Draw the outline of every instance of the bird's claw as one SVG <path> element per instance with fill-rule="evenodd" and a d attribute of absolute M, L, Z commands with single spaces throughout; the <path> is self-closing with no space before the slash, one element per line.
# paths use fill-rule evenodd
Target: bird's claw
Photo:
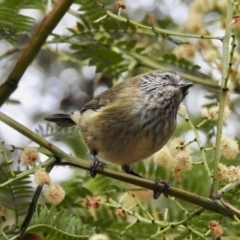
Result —
<path fill-rule="evenodd" d="M 104 163 L 99 160 L 98 158 L 94 157 L 92 164 L 90 168 L 89 173 L 90 177 L 95 178 L 95 177 L 97 173 L 97 168 L 100 167 L 102 168 L 100 169 L 104 169 Z"/>
<path fill-rule="evenodd" d="M 164 195 L 167 195 L 167 192 L 170 186 L 170 183 L 166 181 L 161 181 L 160 179 L 156 179 L 155 182 L 157 186 L 159 183 L 160 183 L 164 185 L 161 190 L 157 189 L 158 190 L 153 190 L 153 198 L 156 199 L 159 197 L 160 197 L 161 193 L 164 193 Z"/>

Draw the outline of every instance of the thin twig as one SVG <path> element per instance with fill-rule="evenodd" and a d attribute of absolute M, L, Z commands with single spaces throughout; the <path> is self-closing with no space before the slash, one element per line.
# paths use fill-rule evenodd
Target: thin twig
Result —
<path fill-rule="evenodd" d="M 89 171 L 91 166 L 90 162 L 67 154 L 57 147 L 41 137 L 29 129 L 28 129 L 16 121 L 7 116 L 0 111 L 0 120 L 10 126 L 30 139 L 48 150 L 61 160 L 58 164 L 63 165 L 73 166 L 79 168 L 84 169 Z M 173 187 L 169 187 L 167 194 L 194 204 L 209 210 L 223 215 L 233 219 L 234 214 L 240 218 L 239 214 L 230 210 L 226 208 L 219 202 L 212 201 L 211 199 L 179 189 Z M 107 168 L 103 169 L 97 169 L 97 173 L 101 174 L 108 177 L 122 181 L 128 183 L 139 186 L 146 189 L 158 191 L 161 191 L 164 186 L 165 185 L 161 184 L 157 185 L 154 181 L 152 181 L 134 176 L 125 173 L 112 170 Z"/>
<path fill-rule="evenodd" d="M 108 16 L 119 21 L 126 22 L 139 28 L 152 31 L 153 32 L 166 35 L 167 36 L 175 36 L 189 38 L 209 39 L 223 40 L 221 39 L 224 37 L 220 36 L 213 36 L 194 34 L 182 33 L 159 28 L 152 26 L 148 26 L 141 24 L 129 19 L 118 15 L 113 13 L 105 8 L 104 5 L 100 4 L 101 3 L 96 3 L 96 5 L 97 5 L 103 9 Z"/>
<path fill-rule="evenodd" d="M 229 25 L 229 23 L 231 20 L 233 16 L 233 5 L 232 1 L 228 1 L 227 9 L 226 28 L 225 35 L 223 41 L 223 50 L 222 57 L 223 55 L 222 68 L 222 74 L 221 89 L 220 93 L 219 110 L 219 114 L 217 126 L 217 130 L 215 148 L 214 160 L 213 177 L 213 183 L 212 183 L 210 195 L 212 199 L 216 199 L 219 197 L 218 194 L 218 168 L 220 156 L 220 147 L 222 135 L 224 112 L 226 102 L 226 98 L 228 89 L 226 88 L 229 74 L 228 75 L 229 67 L 229 57 L 230 59 L 229 50 L 229 44 L 231 36 L 231 29 Z M 234 46 L 231 47 L 235 48 Z"/>
<path fill-rule="evenodd" d="M 24 236 L 25 232 L 26 231 L 31 220 L 37 205 L 38 200 L 42 190 L 43 186 L 38 186 L 34 194 L 31 202 L 29 206 L 28 211 L 22 224 L 20 229 L 19 240 L 22 240 Z M 51 163 L 46 169 L 47 172 L 49 172 L 51 171 L 55 164 L 56 163 Z"/>

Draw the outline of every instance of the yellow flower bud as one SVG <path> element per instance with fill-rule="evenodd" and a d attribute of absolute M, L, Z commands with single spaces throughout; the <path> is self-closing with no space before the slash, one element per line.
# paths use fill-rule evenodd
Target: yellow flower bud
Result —
<path fill-rule="evenodd" d="M 184 104 L 180 104 L 180 106 L 178 108 L 178 115 L 184 118 L 185 119 L 189 118 L 188 117 L 186 107 Z"/>
<path fill-rule="evenodd" d="M 219 180 L 226 180 L 228 177 L 228 167 L 225 165 L 220 163 L 218 166 L 218 176 Z"/>
<path fill-rule="evenodd" d="M 210 220 L 209 226 L 208 226 L 211 231 L 216 239 L 220 239 L 220 238 L 223 233 L 223 231 L 221 225 L 216 221 L 212 220 L 211 222 Z"/>
<path fill-rule="evenodd" d="M 175 156 L 179 153 L 181 152 L 185 152 L 189 154 L 193 153 L 192 152 L 192 150 L 188 147 L 190 146 L 185 146 L 185 140 L 182 138 L 176 138 L 174 139 L 170 142 L 170 144 L 169 149 L 171 154 L 174 156 Z"/>
<path fill-rule="evenodd" d="M 173 167 L 175 161 L 170 152 L 168 148 L 166 147 L 163 148 L 156 153 L 155 152 L 154 159 L 159 165 L 160 165 L 170 169 Z"/>
<path fill-rule="evenodd" d="M 186 152 L 182 151 L 184 152 L 179 152 L 176 156 L 176 162 L 174 168 L 173 166 L 172 174 L 174 178 L 178 181 L 182 180 L 181 179 L 181 173 L 183 172 L 190 171 L 192 168 L 192 163 L 193 165 L 192 158 L 188 152 Z"/>
<path fill-rule="evenodd" d="M 228 137 L 224 136 L 222 136 L 220 147 L 220 150 L 225 158 L 230 160 L 231 159 L 235 159 L 239 152 L 239 147 L 237 141 L 233 138 Z"/>
<path fill-rule="evenodd" d="M 120 208 L 119 207 L 116 211 L 116 215 L 122 217 L 124 217 L 126 213 L 124 209 Z"/>
<path fill-rule="evenodd" d="M 215 106 L 213 106 L 210 108 L 209 109 L 205 107 L 203 108 L 202 108 L 201 112 L 201 116 L 208 119 L 209 120 L 213 121 L 217 121 L 219 117 L 219 105 Z M 225 120 L 230 116 L 231 112 L 231 111 L 228 106 L 227 104 L 224 109 L 223 118 Z"/>
<path fill-rule="evenodd" d="M 230 182 L 234 182 L 240 179 L 240 170 L 239 166 L 235 167 L 236 166 L 230 166 L 228 169 L 228 181 Z"/>
<path fill-rule="evenodd" d="M 32 165 L 36 163 L 36 162 L 40 160 L 39 159 L 38 149 L 33 147 L 25 147 L 22 151 L 20 157 L 20 162 L 21 160 L 22 164 L 27 165 Z"/>
<path fill-rule="evenodd" d="M 44 192 L 44 196 L 45 196 L 47 200 L 53 204 L 57 205 L 58 204 L 63 200 L 65 196 L 65 192 L 63 188 L 59 185 L 51 185 L 47 187 Z"/>
<path fill-rule="evenodd" d="M 34 176 L 34 179 L 38 186 L 39 184 L 40 186 L 46 184 L 46 185 L 50 185 L 51 183 L 51 179 L 49 175 L 46 171 L 45 168 L 39 168 L 41 169 L 37 170 Z"/>

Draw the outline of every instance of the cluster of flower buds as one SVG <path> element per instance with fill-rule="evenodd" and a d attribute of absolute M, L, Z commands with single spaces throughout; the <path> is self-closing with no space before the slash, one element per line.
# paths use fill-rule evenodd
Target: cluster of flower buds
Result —
<path fill-rule="evenodd" d="M 202 108 L 201 112 L 201 116 L 209 120 L 213 121 L 217 121 L 219 116 L 219 105 L 215 105 L 217 106 L 213 106 L 209 108 L 205 107 Z M 230 116 L 231 112 L 231 111 L 227 105 L 226 105 L 224 109 L 223 119 L 225 120 Z"/>
<path fill-rule="evenodd" d="M 100 197 L 90 197 L 92 198 L 88 198 L 84 199 L 83 204 L 82 204 L 84 208 L 90 209 L 88 208 L 97 209 L 100 207 L 101 199 Z"/>
<path fill-rule="evenodd" d="M 58 204 L 63 200 L 65 196 L 65 192 L 63 188 L 59 185 L 55 185 L 53 184 L 49 175 L 45 168 L 41 168 L 35 172 L 34 179 L 37 185 L 40 186 L 46 185 L 45 189 L 44 190 L 44 195 L 48 201 L 52 203 L 53 204 Z M 34 147 L 25 147 L 22 151 L 20 157 L 22 164 L 29 166 L 35 165 L 39 160 L 39 156 L 38 149 Z"/>
<path fill-rule="evenodd" d="M 175 138 L 170 144 L 169 148 L 165 147 L 156 153 L 154 157 L 155 161 L 160 165 L 165 167 L 169 169 L 171 169 L 173 176 L 177 181 L 181 181 L 181 173 L 183 172 L 190 171 L 192 168 L 192 164 L 193 164 L 191 155 L 192 151 L 186 143 L 184 139 L 180 138 Z"/>
<path fill-rule="evenodd" d="M 218 166 L 218 176 L 220 180 L 227 180 L 229 182 L 234 182 L 240 179 L 240 167 L 238 166 L 231 166 L 227 167 L 226 165 L 220 163 Z"/>

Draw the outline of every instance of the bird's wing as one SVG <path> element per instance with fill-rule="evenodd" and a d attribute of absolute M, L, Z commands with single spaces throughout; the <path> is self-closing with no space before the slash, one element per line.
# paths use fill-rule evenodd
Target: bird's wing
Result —
<path fill-rule="evenodd" d="M 81 114 L 82 113 L 87 110 L 90 109 L 95 111 L 103 107 L 104 107 L 118 99 L 118 91 L 122 84 L 118 84 L 118 85 L 103 92 L 97 96 L 89 102 L 85 104 L 81 110 Z M 113 88 L 115 89 L 113 94 Z"/>
<path fill-rule="evenodd" d="M 90 109 L 95 111 L 101 107 L 99 103 L 100 101 L 100 99 L 99 98 L 95 98 L 89 102 L 85 104 L 81 110 L 81 114 L 82 113 L 87 110 Z"/>
<path fill-rule="evenodd" d="M 127 81 L 122 82 L 107 90 L 98 95 L 92 100 L 85 105 L 81 110 L 81 114 L 82 113 L 87 110 L 90 109 L 95 111 L 101 108 L 106 106 L 111 105 L 119 101 L 124 102 L 126 103 L 124 104 L 130 103 L 127 105 L 132 105 L 131 101 L 127 100 L 129 98 L 129 94 L 133 94 L 135 95 L 140 92 L 135 90 L 139 89 L 139 81 L 137 77 L 133 77 L 135 78 L 128 79 Z M 129 88 L 131 89 L 133 90 L 129 90 Z"/>

